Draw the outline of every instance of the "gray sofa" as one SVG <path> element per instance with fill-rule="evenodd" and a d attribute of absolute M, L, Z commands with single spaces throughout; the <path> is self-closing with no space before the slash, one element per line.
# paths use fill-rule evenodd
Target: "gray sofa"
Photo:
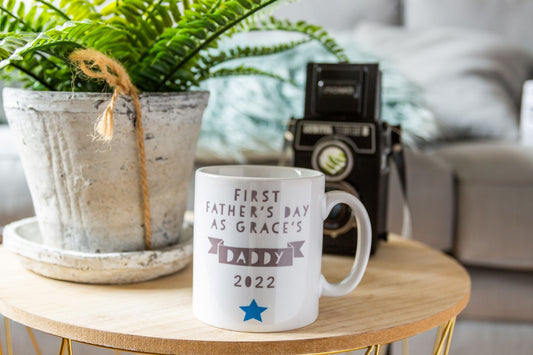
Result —
<path fill-rule="evenodd" d="M 472 280 L 472 296 L 456 327 L 451 354 L 527 354 L 533 347 L 533 148 L 518 144 L 518 118 L 521 85 L 529 76 L 528 69 L 533 67 L 533 39 L 530 33 L 530 20 L 533 16 L 533 2 L 524 0 L 327 0 L 303 0 L 279 9 L 275 15 L 318 23 L 333 31 L 351 30 L 376 53 L 394 65 L 429 94 L 428 101 L 443 119 L 441 135 L 432 144 L 407 150 L 408 199 L 412 222 L 412 237 L 451 254 L 466 266 Z M 0 225 L 34 214 L 22 171 L 6 125 L 0 128 Z M 389 205 L 389 229 L 398 234 L 402 228 L 401 196 L 397 181 L 393 176 Z M 433 334 L 427 333 L 412 340 L 411 353 L 430 353 Z M 454 90 L 455 79 L 472 78 L 478 74 L 491 85 L 470 81 Z M 501 37 L 503 44 L 497 44 L 489 38 L 481 55 L 474 44 L 486 41 L 485 33 Z M 480 88 L 473 100 L 456 100 L 466 95 L 456 93 L 464 88 Z M 456 53 L 465 65 L 448 73 L 453 60 L 450 53 Z M 464 58 L 468 53 L 479 56 L 472 63 Z M 453 47 L 439 49 L 436 44 L 451 42 Z M 362 20 L 370 20 L 379 23 L 360 25 Z M 19 331 L 20 342 L 27 341 L 23 333 Z M 495 64 L 494 60 L 504 60 L 504 65 Z M 433 53 L 426 50 L 434 45 Z M 447 91 L 441 92 L 443 82 Z"/>

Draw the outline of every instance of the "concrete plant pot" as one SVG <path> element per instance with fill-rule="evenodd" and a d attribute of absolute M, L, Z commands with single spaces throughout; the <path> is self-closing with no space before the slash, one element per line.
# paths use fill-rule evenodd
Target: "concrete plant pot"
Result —
<path fill-rule="evenodd" d="M 138 148 L 134 124 L 134 110 L 128 98 L 120 97 L 115 106 L 114 138 L 108 143 L 92 139 L 95 121 L 105 108 L 112 95 L 97 93 L 44 92 L 15 89 L 4 89 L 4 106 L 9 124 L 14 133 L 32 197 L 44 246 L 87 253 L 105 253 L 139 251 L 144 249 L 142 202 Z M 152 249 L 159 249 L 174 245 L 179 242 L 202 115 L 208 100 L 208 92 L 142 94 L 141 99 L 145 139 L 146 165 L 151 213 L 152 235 Z"/>

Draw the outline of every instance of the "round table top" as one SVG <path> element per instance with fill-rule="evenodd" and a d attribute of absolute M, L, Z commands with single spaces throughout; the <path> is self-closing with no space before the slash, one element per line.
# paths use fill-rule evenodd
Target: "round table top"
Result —
<path fill-rule="evenodd" d="M 320 312 L 317 321 L 306 327 L 288 332 L 266 333 L 246 333 L 222 330 L 203 324 L 194 317 L 192 310 L 192 265 L 178 273 L 148 282 L 124 285 L 89 285 L 48 279 L 26 270 L 6 248 L 0 246 L 0 313 L 13 320 L 38 330 L 76 341 L 132 351 L 161 354 L 184 353 L 306 353 L 337 351 L 388 343 L 409 337 L 442 324 L 454 317 L 466 306 L 470 295 L 470 279 L 465 269 L 449 256 L 416 242 L 391 236 L 388 242 L 382 243 L 371 260 L 361 284 L 349 295 L 335 298 L 327 297 L 320 298 Z M 351 267 L 352 258 L 326 255 L 323 259 L 323 274 L 332 282 L 340 281 Z"/>

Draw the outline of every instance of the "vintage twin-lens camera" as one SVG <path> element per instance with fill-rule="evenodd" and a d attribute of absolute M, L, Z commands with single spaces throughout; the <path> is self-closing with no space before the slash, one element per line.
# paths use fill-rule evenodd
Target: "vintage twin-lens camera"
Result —
<path fill-rule="evenodd" d="M 304 118 L 291 120 L 289 131 L 292 135 L 293 166 L 311 168 L 324 172 L 326 179 L 326 190 L 343 190 L 353 194 L 361 200 L 368 212 L 372 227 L 372 253 L 375 252 L 379 239 L 386 239 L 387 234 L 386 227 L 387 197 L 389 170 L 388 157 L 391 151 L 391 128 L 380 121 L 380 72 L 378 64 L 329 64 L 309 63 L 307 69 L 307 79 Z M 334 207 L 324 224 L 324 252 L 338 254 L 354 254 L 356 246 L 356 227 L 350 208 L 342 203 Z"/>

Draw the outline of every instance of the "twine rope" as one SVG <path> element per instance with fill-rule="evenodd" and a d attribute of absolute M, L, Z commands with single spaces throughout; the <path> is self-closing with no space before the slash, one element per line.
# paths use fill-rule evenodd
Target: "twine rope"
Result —
<path fill-rule="evenodd" d="M 143 202 L 144 234 L 144 242 L 146 251 L 151 249 L 151 219 L 149 201 L 146 167 L 146 158 L 144 142 L 144 132 L 142 124 L 142 116 L 138 90 L 132 83 L 128 74 L 124 68 L 120 63 L 93 49 L 78 49 L 71 54 L 70 59 L 76 67 L 89 77 L 107 82 L 114 90 L 111 100 L 103 113 L 97 120 L 95 124 L 95 132 L 96 138 L 106 141 L 110 141 L 113 137 L 114 125 L 114 106 L 119 95 L 123 95 L 131 97 L 135 111 L 135 125 L 138 143 L 141 175 L 142 198 Z"/>

